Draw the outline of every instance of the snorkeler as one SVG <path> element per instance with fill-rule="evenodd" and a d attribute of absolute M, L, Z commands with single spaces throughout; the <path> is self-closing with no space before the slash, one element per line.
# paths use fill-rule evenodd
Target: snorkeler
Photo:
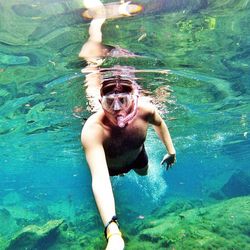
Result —
<path fill-rule="evenodd" d="M 84 57 L 88 63 L 87 70 L 92 71 L 86 78 L 88 82 L 88 88 L 92 89 L 87 94 L 92 95 L 97 92 L 99 107 L 94 114 L 90 116 L 84 125 L 81 135 L 81 139 L 85 154 L 92 178 L 92 188 L 94 196 L 105 230 L 104 230 L 107 241 L 107 245 L 106 250 L 120 250 L 124 249 L 124 241 L 118 224 L 118 220 L 116 216 L 115 202 L 110 177 L 116 175 L 121 175 L 132 170 L 142 176 L 147 174 L 148 168 L 148 158 L 145 150 L 144 143 L 147 135 L 148 125 L 152 124 L 159 137 L 166 148 L 167 154 L 163 157 L 162 164 L 166 164 L 168 169 L 173 165 L 176 159 L 176 154 L 168 128 L 153 104 L 144 101 L 140 96 L 139 88 L 133 76 L 128 74 L 127 68 L 121 67 L 114 67 L 107 76 L 105 70 L 99 70 L 99 64 L 103 51 L 103 47 L 101 44 L 101 27 L 104 22 L 104 18 L 99 18 L 98 20 L 94 18 L 90 25 L 90 37 L 87 43 L 94 42 L 94 46 L 98 45 L 99 51 L 93 50 L 93 58 L 89 53 L 90 51 L 86 49 L 89 45 L 83 47 L 80 56 Z M 101 2 L 96 0 L 99 9 L 104 7 Z"/>

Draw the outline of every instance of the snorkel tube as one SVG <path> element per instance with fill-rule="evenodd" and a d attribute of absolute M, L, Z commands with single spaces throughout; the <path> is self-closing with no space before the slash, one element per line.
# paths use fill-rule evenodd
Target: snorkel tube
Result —
<path fill-rule="evenodd" d="M 117 123 L 118 127 L 123 128 L 128 124 L 131 123 L 135 116 L 136 116 L 138 107 L 138 97 L 139 97 L 138 93 L 134 95 L 134 101 L 133 99 L 134 104 L 132 112 L 130 112 L 127 116 L 123 117 L 125 116 L 118 116 L 117 119 Z"/>

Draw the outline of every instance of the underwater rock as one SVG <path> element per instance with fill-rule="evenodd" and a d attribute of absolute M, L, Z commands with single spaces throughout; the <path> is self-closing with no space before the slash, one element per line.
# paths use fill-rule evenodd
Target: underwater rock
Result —
<path fill-rule="evenodd" d="M 9 65 L 15 65 L 28 64 L 30 61 L 29 57 L 25 56 L 11 55 L 0 53 L 0 64 Z"/>
<path fill-rule="evenodd" d="M 214 191 L 216 192 L 212 192 L 209 194 L 209 198 L 210 197 L 217 200 L 223 200 L 225 197 L 221 191 Z"/>
<path fill-rule="evenodd" d="M 167 214 L 158 219 L 152 218 L 144 220 L 144 227 L 132 241 L 131 244 L 135 245 L 136 244 L 143 241 L 144 247 L 143 249 L 153 249 L 146 246 L 146 244 L 154 244 L 154 249 L 215 249 L 248 249 L 249 244 L 250 222 L 249 210 L 250 196 L 244 197 L 235 198 L 212 205 L 206 206 L 202 208 L 196 208 L 181 212 L 178 216 L 177 213 Z"/>
<path fill-rule="evenodd" d="M 13 218 L 16 220 L 17 224 L 23 225 L 27 225 L 38 222 L 40 218 L 40 217 L 38 213 L 30 210 L 31 209 L 24 208 L 24 207 L 20 205 L 16 205 L 14 206 L 8 206 L 7 208 Z"/>
<path fill-rule="evenodd" d="M 181 212 L 192 209 L 192 208 L 197 207 L 192 202 L 185 200 L 175 200 L 168 202 L 168 203 L 154 211 L 153 212 L 156 217 L 156 218 L 160 218 L 164 216 L 168 216 L 166 215 L 169 214 L 173 213 L 178 214 Z M 199 205 L 201 205 L 200 203 Z"/>
<path fill-rule="evenodd" d="M 250 195 L 250 178 L 249 174 L 244 171 L 241 170 L 233 174 L 228 181 L 221 189 L 221 190 L 225 196 L 230 198 L 240 196 Z"/>
<path fill-rule="evenodd" d="M 246 9 L 250 8 L 250 2 L 245 0 L 223 0 L 221 1 L 210 1 L 209 4 L 211 8 L 222 9 L 223 7 L 224 11 L 226 8 L 235 9 Z"/>
<path fill-rule="evenodd" d="M 21 202 L 21 200 L 20 195 L 16 192 L 11 192 L 9 193 L 3 197 L 3 205 L 6 206 L 11 205 L 15 205 Z"/>
<path fill-rule="evenodd" d="M 15 219 L 12 217 L 10 212 L 5 208 L 0 208 L 0 234 L 6 236 L 10 235 L 18 229 Z"/>
<path fill-rule="evenodd" d="M 54 243 L 58 236 L 60 231 L 59 229 L 60 227 L 64 222 L 63 220 L 53 220 L 40 227 L 35 225 L 31 225 L 26 227 L 18 233 L 15 237 L 11 239 L 9 244 L 6 250 L 15 250 L 20 249 L 18 250 L 24 249 L 28 250 L 35 249 L 46 249 Z"/>
<path fill-rule="evenodd" d="M 41 13 L 40 9 L 38 8 L 39 7 L 34 5 L 30 6 L 32 5 L 22 4 L 16 4 L 18 5 L 14 5 L 13 4 L 12 9 L 15 13 L 16 14 L 20 16 L 28 17 L 39 16 Z"/>
<path fill-rule="evenodd" d="M 47 206 L 48 212 L 48 214 L 52 217 L 56 218 L 61 217 L 67 218 L 67 221 L 74 221 L 75 219 L 75 209 L 71 201 L 69 199 L 67 200 L 63 200 L 56 202 L 58 203 L 53 203 Z"/>
<path fill-rule="evenodd" d="M 51 39 L 50 40 L 59 36 L 59 30 L 61 30 L 61 34 L 65 33 L 65 28 L 82 23 L 83 19 L 81 18 L 81 14 L 82 10 L 73 10 L 66 13 L 53 15 L 49 17 L 45 20 L 38 26 L 37 27 L 29 37 L 28 39 L 31 41 L 38 40 L 44 38 L 49 35 L 50 35 Z M 64 45 L 62 46 L 65 46 L 65 42 Z"/>
<path fill-rule="evenodd" d="M 220 190 L 213 192 L 211 192 L 209 196 L 215 199 L 220 200 L 227 198 L 231 198 L 236 197 L 250 195 L 250 175 L 246 172 L 241 170 L 239 171 L 232 174 L 232 175 L 226 183 L 222 186 Z"/>
<path fill-rule="evenodd" d="M 171 1 L 167 0 L 162 0 L 154 1 L 146 0 L 145 3 L 145 13 L 156 13 L 164 11 L 170 12 L 174 11 L 187 10 L 196 11 L 207 8 L 208 6 L 208 0 L 184 0 L 186 1 L 180 0 Z"/>
<path fill-rule="evenodd" d="M 7 242 L 7 241 L 0 236 L 0 245 L 1 249 L 5 249 Z"/>

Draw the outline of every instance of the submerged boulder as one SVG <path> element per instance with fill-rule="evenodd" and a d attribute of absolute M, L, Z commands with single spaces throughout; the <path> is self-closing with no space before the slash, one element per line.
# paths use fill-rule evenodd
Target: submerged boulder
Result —
<path fill-rule="evenodd" d="M 235 198 L 212 205 L 198 208 L 195 208 L 177 213 L 164 213 L 167 215 L 158 218 L 156 211 L 153 217 L 144 220 L 144 225 L 135 238 L 131 240 L 130 245 L 143 244 L 143 247 L 133 248 L 134 249 L 152 249 L 150 247 L 153 243 L 153 249 L 224 249 L 249 249 L 249 244 L 250 222 L 249 209 L 250 196 Z"/>
<path fill-rule="evenodd" d="M 3 197 L 3 204 L 4 206 L 8 206 L 20 204 L 22 200 L 21 199 L 20 195 L 16 192 L 11 192 L 9 193 Z"/>
<path fill-rule="evenodd" d="M 221 190 L 225 196 L 230 198 L 240 196 L 250 195 L 250 177 L 248 173 L 244 171 L 238 171 L 231 176 L 227 183 L 223 186 Z"/>
<path fill-rule="evenodd" d="M 186 1 L 180 0 L 171 1 L 167 0 L 161 0 L 155 1 L 145 0 L 143 1 L 144 5 L 144 12 L 148 14 L 149 13 L 158 13 L 164 11 L 168 12 L 188 10 L 189 11 L 197 11 L 202 9 L 206 9 L 208 6 L 208 0 L 184 0 Z"/>
<path fill-rule="evenodd" d="M 214 198 L 218 200 L 227 198 L 231 198 L 236 197 L 250 195 L 250 175 L 245 171 L 240 170 L 232 174 L 230 178 L 228 180 L 220 189 L 220 190 L 210 193 L 210 197 Z"/>
<path fill-rule="evenodd" d="M 0 234 L 5 236 L 9 236 L 10 235 L 18 229 L 18 227 L 16 221 L 12 216 L 10 212 L 6 208 L 2 207 L 0 207 Z"/>
<path fill-rule="evenodd" d="M 58 236 L 60 231 L 60 226 L 65 222 L 62 220 L 53 220 L 48 222 L 44 225 L 40 227 L 35 225 L 31 225 L 26 227 L 22 230 L 14 237 L 10 240 L 9 244 L 6 250 L 14 250 L 18 249 L 21 250 L 42 249 L 46 249 L 54 243 Z"/>

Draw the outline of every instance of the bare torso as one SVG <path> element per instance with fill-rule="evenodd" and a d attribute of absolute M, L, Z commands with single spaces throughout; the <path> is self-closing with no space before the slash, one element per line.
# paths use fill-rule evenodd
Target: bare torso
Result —
<path fill-rule="evenodd" d="M 109 170 L 119 171 L 131 167 L 138 158 L 140 153 L 144 150 L 144 144 L 146 137 L 149 124 L 153 124 L 153 121 L 155 113 L 155 107 L 149 103 L 147 99 L 139 98 L 137 113 L 131 123 L 127 124 L 124 128 L 120 128 L 112 123 L 103 109 L 99 110 L 90 117 L 85 124 L 82 131 L 82 142 L 86 151 L 88 151 L 89 163 L 95 162 L 95 165 L 91 165 L 92 169 L 92 173 L 97 168 L 102 166 L 102 162 L 104 159 Z M 96 155 L 100 154 L 100 158 L 95 159 Z"/>
<path fill-rule="evenodd" d="M 109 168 L 121 168 L 127 166 L 133 162 L 137 157 L 141 151 L 146 137 L 147 130 L 148 124 L 144 121 L 138 117 L 133 120 L 133 122 L 122 129 L 118 128 L 114 130 L 106 130 L 105 132 L 106 136 L 103 144 L 107 162 Z"/>
<path fill-rule="evenodd" d="M 114 169 L 122 168 L 130 164 L 137 158 L 143 147 L 144 141 L 145 141 L 148 127 L 147 119 L 143 113 L 140 108 L 139 108 L 136 116 L 133 121 L 124 128 L 106 126 L 103 122 L 101 123 L 104 131 L 103 136 L 103 145 L 105 153 L 107 164 L 110 169 Z M 97 120 L 102 121 L 104 119 L 104 115 L 101 111 L 97 116 Z"/>

